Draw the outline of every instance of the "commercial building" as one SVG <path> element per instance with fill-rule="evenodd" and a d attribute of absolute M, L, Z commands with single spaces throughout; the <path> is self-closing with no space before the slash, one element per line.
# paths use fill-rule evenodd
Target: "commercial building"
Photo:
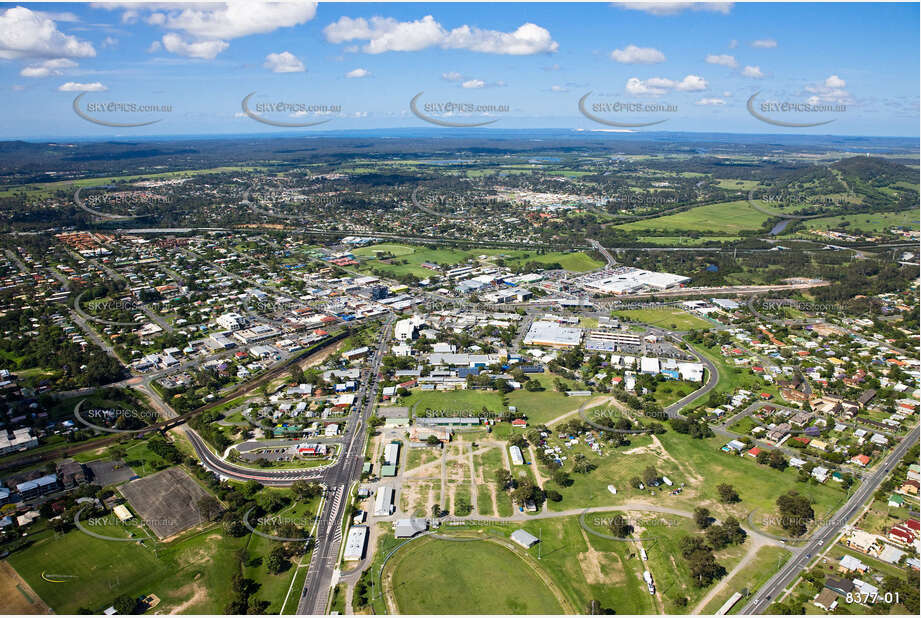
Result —
<path fill-rule="evenodd" d="M 523 547 L 527 549 L 538 543 L 539 539 L 533 535 L 522 529 L 516 529 L 510 536 L 511 540 Z"/>
<path fill-rule="evenodd" d="M 553 322 L 541 320 L 533 323 L 530 328 L 523 341 L 524 345 L 549 346 L 549 347 L 566 348 L 578 346 L 582 342 L 583 331 L 579 328 L 565 327 Z"/>
<path fill-rule="evenodd" d="M 397 465 L 399 457 L 400 446 L 399 442 L 394 441 L 386 445 L 384 452 L 384 464 L 393 466 Z"/>
<path fill-rule="evenodd" d="M 393 488 L 385 486 L 379 487 L 375 498 L 374 515 L 378 517 L 385 517 L 390 516 L 393 512 L 393 502 L 394 492 Z"/>
<path fill-rule="evenodd" d="M 616 295 L 637 293 L 650 290 L 664 290 L 683 285 L 690 281 L 689 277 L 667 273 L 663 273 L 628 267 L 619 267 L 612 270 L 582 278 L 579 283 L 587 290 L 599 293 Z"/>
<path fill-rule="evenodd" d="M 346 540 L 345 547 L 343 555 L 343 559 L 347 561 L 360 560 L 364 558 L 365 551 L 368 535 L 368 528 L 365 526 L 352 526 L 349 530 Z"/>
<path fill-rule="evenodd" d="M 217 317 L 216 321 L 221 328 L 226 330 L 235 331 L 244 328 L 249 322 L 248 318 L 238 313 L 230 312 Z"/>
<path fill-rule="evenodd" d="M 394 525 L 394 534 L 395 538 L 411 538 L 416 535 L 427 530 L 428 526 L 427 521 L 423 518 L 409 518 L 397 520 Z"/>

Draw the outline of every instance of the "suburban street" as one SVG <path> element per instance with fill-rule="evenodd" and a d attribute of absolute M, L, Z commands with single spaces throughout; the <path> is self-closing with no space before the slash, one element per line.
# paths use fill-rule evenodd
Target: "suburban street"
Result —
<path fill-rule="evenodd" d="M 739 612 L 747 615 L 764 613 L 770 605 L 799 575 L 811 562 L 813 557 L 829 542 L 834 540 L 851 519 L 873 495 L 880 485 L 885 479 L 889 471 L 919 439 L 919 429 L 916 425 L 893 450 L 860 485 L 842 508 L 823 526 L 812 535 L 806 545 L 794 551 L 794 555 L 790 559 L 758 592 L 753 595 L 752 600 Z"/>

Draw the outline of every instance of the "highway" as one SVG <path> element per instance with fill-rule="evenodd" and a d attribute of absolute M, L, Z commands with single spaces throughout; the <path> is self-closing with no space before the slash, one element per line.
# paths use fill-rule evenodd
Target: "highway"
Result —
<path fill-rule="evenodd" d="M 342 540 L 342 520 L 351 484 L 359 479 L 364 461 L 365 427 L 376 402 L 379 383 L 379 368 L 389 344 L 395 317 L 391 315 L 382 327 L 377 346 L 356 399 L 359 412 L 348 425 L 344 439 L 345 444 L 338 460 L 324 472 L 325 477 L 323 482 L 327 489 L 327 495 L 319 521 L 323 522 L 318 529 L 307 575 L 298 605 L 297 615 L 325 614 L 329 594 Z"/>
<path fill-rule="evenodd" d="M 799 575 L 802 570 L 806 568 L 816 554 L 829 542 L 834 540 L 844 527 L 873 495 L 885 479 L 892 467 L 904 457 L 909 448 L 919 441 L 919 428 L 915 427 L 893 450 L 887 458 L 871 473 L 867 476 L 847 502 L 829 521 L 812 535 L 806 545 L 796 551 L 787 563 L 754 595 L 751 600 L 739 613 L 748 615 L 763 613 L 769 606 Z"/>

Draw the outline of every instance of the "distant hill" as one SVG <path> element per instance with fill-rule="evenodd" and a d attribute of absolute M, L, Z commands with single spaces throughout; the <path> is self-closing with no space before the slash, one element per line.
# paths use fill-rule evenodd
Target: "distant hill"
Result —
<path fill-rule="evenodd" d="M 874 186 L 885 186 L 902 181 L 914 184 L 918 183 L 919 177 L 918 172 L 904 165 L 881 158 L 873 157 L 858 156 L 843 159 L 830 166 L 839 171 L 848 178 L 852 178 Z"/>

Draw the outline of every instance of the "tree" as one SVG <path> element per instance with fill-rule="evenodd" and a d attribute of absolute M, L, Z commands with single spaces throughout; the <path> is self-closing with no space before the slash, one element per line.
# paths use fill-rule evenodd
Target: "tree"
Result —
<path fill-rule="evenodd" d="M 776 501 L 781 517 L 781 524 L 782 528 L 794 536 L 801 536 L 807 531 L 809 522 L 814 520 L 814 512 L 809 500 L 806 496 L 801 495 L 792 489 L 791 491 L 778 497 Z"/>
<path fill-rule="evenodd" d="M 616 515 L 611 520 L 609 524 L 609 529 L 612 535 L 621 539 L 626 538 L 629 536 L 633 529 L 629 522 L 622 515 Z"/>
<path fill-rule="evenodd" d="M 639 476 L 635 476 L 631 478 L 629 482 L 632 487 L 638 489 L 642 484 L 642 480 Z"/>
<path fill-rule="evenodd" d="M 712 520 L 708 509 L 703 507 L 696 507 L 694 510 L 694 519 L 697 526 L 702 529 L 706 529 L 711 524 Z"/>
<path fill-rule="evenodd" d="M 281 545 L 277 545 L 272 550 L 266 559 L 265 563 L 268 571 L 273 574 L 277 574 L 286 569 L 288 562 L 284 549 Z"/>
<path fill-rule="evenodd" d="M 585 455 L 578 453 L 573 458 L 573 470 L 578 473 L 583 474 L 590 472 L 597 467 L 594 463 L 589 460 Z"/>
<path fill-rule="evenodd" d="M 198 500 L 197 507 L 199 514 L 205 521 L 212 521 L 221 513 L 221 506 L 215 498 L 209 495 L 210 496 L 204 496 Z"/>
<path fill-rule="evenodd" d="M 644 483 L 649 487 L 659 480 L 659 474 L 653 466 L 649 466 L 644 469 L 642 478 Z"/>
<path fill-rule="evenodd" d="M 430 434 L 426 439 L 426 443 L 431 446 L 441 446 L 441 440 L 434 434 Z"/>
<path fill-rule="evenodd" d="M 437 519 L 441 517 L 442 511 L 440 504 L 435 503 L 432 507 L 431 511 L 433 519 Z"/>
<path fill-rule="evenodd" d="M 496 482 L 500 490 L 505 490 L 511 485 L 512 479 L 511 473 L 507 469 L 501 468 L 496 470 L 495 476 Z"/>
<path fill-rule="evenodd" d="M 736 503 L 740 501 L 740 497 L 736 491 L 731 485 L 723 483 L 717 486 L 717 491 L 720 497 L 721 502 L 727 504 Z"/>
<path fill-rule="evenodd" d="M 587 604 L 586 613 L 588 615 L 615 615 L 616 613 L 615 609 L 608 608 L 603 606 L 600 601 L 593 599 Z"/>
<path fill-rule="evenodd" d="M 773 450 L 770 454 L 769 463 L 770 467 L 780 470 L 784 470 L 788 465 L 788 460 L 778 448 L 777 450 Z"/>
<path fill-rule="evenodd" d="M 137 604 L 136 599 L 130 597 L 126 595 L 122 595 L 115 599 L 112 605 L 116 610 L 118 614 L 125 615 L 134 614 Z"/>
<path fill-rule="evenodd" d="M 571 486 L 573 482 L 567 473 L 561 469 L 556 469 L 552 474 L 552 481 L 556 484 L 561 487 L 566 487 Z"/>
<path fill-rule="evenodd" d="M 523 384 L 526 391 L 533 392 L 542 391 L 545 389 L 538 380 L 529 380 Z"/>
<path fill-rule="evenodd" d="M 302 480 L 297 480 L 292 483 L 291 488 L 292 492 L 299 501 L 307 501 L 319 496 L 323 491 L 322 486 L 316 483 L 312 483 Z"/>

